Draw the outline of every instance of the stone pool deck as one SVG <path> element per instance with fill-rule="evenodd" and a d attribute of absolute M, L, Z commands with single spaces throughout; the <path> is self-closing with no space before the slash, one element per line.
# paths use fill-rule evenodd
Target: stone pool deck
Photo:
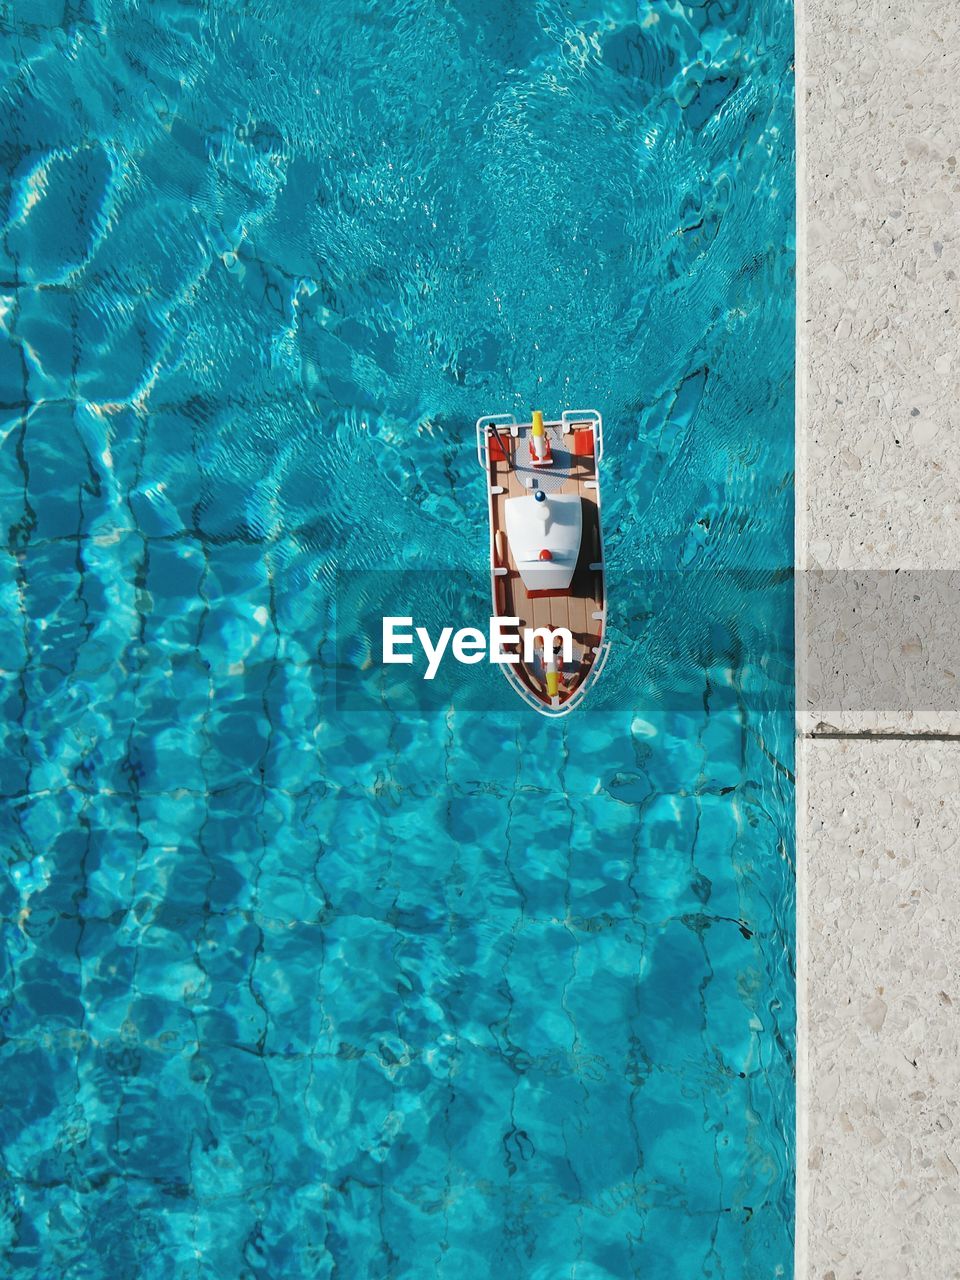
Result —
<path fill-rule="evenodd" d="M 960 1272 L 960 274 L 960 7 L 939 0 L 897 5 L 878 0 L 800 0 L 796 11 L 798 120 L 798 727 L 798 979 L 799 1027 L 797 1280 L 954 1280 Z"/>

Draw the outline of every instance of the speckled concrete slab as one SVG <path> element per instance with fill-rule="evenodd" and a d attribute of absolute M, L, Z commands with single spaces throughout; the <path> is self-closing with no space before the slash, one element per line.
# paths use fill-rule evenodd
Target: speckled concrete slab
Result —
<path fill-rule="evenodd" d="M 800 653 L 811 651 L 811 679 L 799 702 L 807 731 L 821 722 L 841 731 L 885 730 L 897 724 L 886 690 L 898 682 L 919 688 L 921 707 L 901 706 L 917 728 L 960 732 L 960 720 L 950 694 L 954 662 L 937 578 L 915 579 L 926 590 L 902 614 L 902 635 L 888 623 L 879 649 L 870 630 L 859 632 L 858 573 L 898 569 L 928 572 L 960 568 L 960 89 L 960 7 L 929 0 L 906 6 L 871 0 L 811 0 L 798 9 L 801 193 L 799 205 L 800 274 L 798 374 L 800 383 L 798 548 L 800 568 L 841 571 L 826 593 L 850 651 L 838 663 L 834 631 L 815 598 L 805 617 L 804 594 L 824 587 L 800 581 Z M 938 622 L 940 645 L 914 647 L 933 619 Z M 851 697 L 844 688 L 853 679 L 859 685 Z M 960 610 L 949 613 L 960 629 Z"/>
<path fill-rule="evenodd" d="M 960 8 L 934 0 L 898 6 L 881 0 L 797 0 L 798 184 L 798 721 L 803 740 L 798 753 L 798 1173 L 797 1280 L 959 1280 L 960 1262 L 960 880 L 960 741 L 894 741 L 841 735 L 960 735 L 960 234 Z"/>
<path fill-rule="evenodd" d="M 806 637 L 802 686 L 798 709 L 803 731 L 817 735 L 841 732 L 875 732 L 960 733 L 960 571 L 888 570 L 807 571 L 803 576 L 800 597 Z"/>
<path fill-rule="evenodd" d="M 806 871 L 802 897 L 801 1018 L 806 1023 L 801 1075 L 798 1280 L 953 1280 L 960 1275 L 960 920 L 960 742 L 806 741 L 801 752 L 808 800 L 799 824 Z"/>

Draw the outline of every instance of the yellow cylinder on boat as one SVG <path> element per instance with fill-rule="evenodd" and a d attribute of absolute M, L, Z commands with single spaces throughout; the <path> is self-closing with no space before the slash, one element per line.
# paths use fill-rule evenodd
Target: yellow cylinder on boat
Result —
<path fill-rule="evenodd" d="M 548 696 L 552 698 L 558 696 L 559 690 L 559 672 L 555 670 L 548 670 L 546 673 L 546 686 Z"/>
<path fill-rule="evenodd" d="M 542 437 L 544 434 L 544 424 L 542 411 L 533 411 L 532 418 L 532 435 L 535 437 Z"/>

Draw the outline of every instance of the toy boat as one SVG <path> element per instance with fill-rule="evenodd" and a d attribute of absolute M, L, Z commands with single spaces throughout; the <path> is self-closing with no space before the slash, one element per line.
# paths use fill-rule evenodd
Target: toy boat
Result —
<path fill-rule="evenodd" d="M 603 442 L 601 414 L 593 410 L 568 410 L 556 421 L 545 422 L 541 411 L 533 413 L 531 422 L 518 424 L 512 415 L 485 415 L 477 421 L 478 458 L 487 478 L 493 616 L 519 619 L 519 634 L 525 629 L 568 630 L 573 640 L 569 658 L 558 645 L 535 634 L 531 653 L 518 643 L 503 652 L 518 654 L 518 660 L 500 665 L 510 684 L 529 706 L 550 717 L 564 716 L 579 706 L 605 663 L 609 647 L 604 639 L 606 600 L 599 478 Z"/>

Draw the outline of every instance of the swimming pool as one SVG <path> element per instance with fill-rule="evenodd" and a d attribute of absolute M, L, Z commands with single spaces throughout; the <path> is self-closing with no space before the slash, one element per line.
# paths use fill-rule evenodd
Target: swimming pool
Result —
<path fill-rule="evenodd" d="M 793 246 L 792 9 L 778 0 L 636 5 L 440 3 L 78 5 L 26 0 L 5 28 L 2 434 L 0 473 L 8 533 L 4 559 L 2 1134 L 0 1245 L 8 1272 L 43 1277 L 531 1277 L 762 1280 L 791 1273 L 793 1074 L 792 506 Z M 384 687 L 372 662 L 368 622 L 410 581 L 428 616 L 484 578 L 485 513 L 472 429 L 480 412 L 601 408 L 612 656 L 585 709 L 559 725 L 528 712 L 493 669 L 467 668 L 457 685 Z"/>

